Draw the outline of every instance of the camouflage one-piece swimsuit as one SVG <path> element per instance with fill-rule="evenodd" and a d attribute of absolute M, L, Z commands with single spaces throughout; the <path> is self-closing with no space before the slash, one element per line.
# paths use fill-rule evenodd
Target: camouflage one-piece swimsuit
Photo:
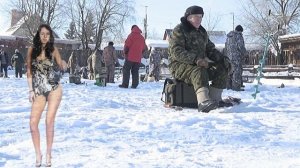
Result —
<path fill-rule="evenodd" d="M 32 76 L 33 74 L 32 80 L 34 93 L 38 96 L 39 95 L 43 95 L 47 97 L 50 92 L 50 91 L 54 90 L 58 87 L 59 83 L 59 79 L 58 81 L 53 81 L 53 77 L 54 66 L 58 66 L 50 59 L 46 59 L 44 60 L 33 60 L 32 65 Z"/>

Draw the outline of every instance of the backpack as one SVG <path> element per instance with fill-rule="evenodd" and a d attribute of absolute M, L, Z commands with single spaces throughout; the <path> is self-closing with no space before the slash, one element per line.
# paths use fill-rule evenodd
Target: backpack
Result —
<path fill-rule="evenodd" d="M 165 107 L 169 107 L 176 106 L 194 108 L 198 108 L 198 104 L 195 92 L 193 86 L 191 85 L 186 84 L 185 82 L 174 79 L 166 78 L 165 80 L 163 89 L 162 94 L 161 101 L 163 101 Z"/>

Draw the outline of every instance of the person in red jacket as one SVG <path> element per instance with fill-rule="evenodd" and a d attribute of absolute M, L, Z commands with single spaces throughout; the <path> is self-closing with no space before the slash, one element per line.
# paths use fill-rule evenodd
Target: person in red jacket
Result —
<path fill-rule="evenodd" d="M 123 51 L 124 52 L 125 60 L 123 67 L 123 77 L 122 84 L 118 86 L 121 88 L 128 88 L 129 84 L 130 74 L 131 71 L 132 79 L 132 83 L 131 88 L 137 88 L 137 87 L 139 83 L 139 69 L 141 61 L 142 55 L 146 48 L 145 39 L 142 35 L 142 31 L 140 29 L 137 25 L 133 25 L 131 28 L 131 32 L 126 39 Z"/>

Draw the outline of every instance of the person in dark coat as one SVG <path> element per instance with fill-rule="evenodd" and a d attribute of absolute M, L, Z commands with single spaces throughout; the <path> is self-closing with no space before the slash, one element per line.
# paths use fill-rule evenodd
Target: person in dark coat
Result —
<path fill-rule="evenodd" d="M 188 84 L 192 84 L 196 94 L 198 105 L 198 112 L 208 112 L 223 105 L 224 101 L 222 101 L 222 92 L 225 87 L 226 89 L 226 81 L 227 75 L 230 70 L 230 60 L 215 48 L 215 45 L 210 40 L 206 30 L 201 25 L 202 20 L 204 13 L 202 7 L 196 6 L 187 7 L 185 14 L 181 19 L 181 23 L 174 28 L 170 41 L 169 52 L 169 68 L 171 73 L 174 78 L 183 81 Z M 208 81 L 212 81 L 210 86 Z"/>
<path fill-rule="evenodd" d="M 137 87 L 139 83 L 139 68 L 141 61 L 141 60 L 143 53 L 146 49 L 145 39 L 144 38 L 141 33 L 143 32 L 140 29 L 137 25 L 133 25 L 131 28 L 131 32 L 126 39 L 123 51 L 124 52 L 125 60 L 123 68 L 123 77 L 122 84 L 118 86 L 121 88 L 128 88 L 129 84 L 130 74 L 131 71 L 132 79 L 132 83 L 131 88 L 137 88 Z"/>
<path fill-rule="evenodd" d="M 0 51 L 0 56 L 1 68 L 1 72 L 0 72 L 4 78 L 8 78 L 7 72 L 8 62 L 9 64 L 8 60 L 9 61 L 7 53 L 1 48 Z"/>
<path fill-rule="evenodd" d="M 17 48 L 15 51 L 15 54 L 12 56 L 11 61 L 12 64 L 15 68 L 15 77 L 18 78 L 18 75 L 21 79 L 22 77 L 22 69 L 24 65 L 24 59 L 22 55 Z"/>
<path fill-rule="evenodd" d="M 242 69 L 243 71 L 242 67 L 244 60 L 246 56 L 246 50 L 245 46 L 242 31 L 243 33 L 243 28 L 241 25 L 237 25 L 239 26 L 236 26 L 235 30 L 228 33 L 225 45 L 225 50 L 226 54 L 229 58 L 231 60 L 232 66 L 232 72 L 229 74 L 227 84 L 227 88 L 230 89 L 237 91 L 243 91 L 242 86 Z"/>

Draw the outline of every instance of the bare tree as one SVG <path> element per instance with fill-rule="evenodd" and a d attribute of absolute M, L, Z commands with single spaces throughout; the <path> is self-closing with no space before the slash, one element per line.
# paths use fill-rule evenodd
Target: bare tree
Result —
<path fill-rule="evenodd" d="M 212 31 L 217 27 L 220 22 L 220 17 L 216 15 L 212 15 L 211 10 L 207 11 L 209 12 L 206 12 L 203 20 L 203 24 L 204 28 L 208 31 Z"/>
<path fill-rule="evenodd" d="M 78 0 L 74 1 L 70 0 L 69 5 L 70 3 L 71 18 L 75 21 L 77 33 L 83 45 L 83 49 L 87 49 L 92 37 L 92 41 L 95 45 L 95 49 L 100 48 L 103 38 L 117 39 L 115 37 L 123 38 L 123 34 L 124 30 L 123 31 L 124 24 L 127 20 L 131 19 L 131 15 L 134 10 L 133 6 L 134 2 L 130 0 Z M 90 27 L 93 33 L 89 32 L 87 26 Z M 93 21 L 91 21 L 91 17 L 88 16 L 93 14 Z M 90 37 L 89 34 L 94 34 Z M 92 25 L 93 26 L 88 26 L 88 24 Z"/>
<path fill-rule="evenodd" d="M 102 42 L 103 33 L 104 34 L 110 34 L 114 36 L 116 36 L 123 37 L 124 27 L 124 23 L 131 18 L 133 12 L 135 11 L 133 7 L 134 3 L 134 1 L 130 0 L 96 0 L 97 2 L 97 8 L 95 8 L 96 12 L 95 10 L 97 20 L 96 39 L 95 44 L 96 48 L 99 48 Z"/>
<path fill-rule="evenodd" d="M 60 19 L 61 21 L 60 14 L 61 9 L 58 9 L 62 6 L 59 4 L 59 0 L 46 0 L 48 1 L 42 0 L 11 0 L 11 6 L 16 9 L 22 13 L 23 13 L 24 17 L 22 18 L 28 31 L 29 32 L 27 32 L 29 36 L 33 37 L 36 31 L 38 26 L 42 23 L 50 24 L 53 29 L 56 29 L 60 27 Z M 61 3 L 64 0 L 60 0 Z"/>
<path fill-rule="evenodd" d="M 245 20 L 245 24 L 249 30 L 250 34 L 254 37 L 258 37 L 266 40 L 267 34 L 271 35 L 271 44 L 276 50 L 278 54 L 277 56 L 279 64 L 283 63 L 282 55 L 278 43 L 278 37 L 285 34 L 294 32 L 299 26 L 300 12 L 300 0 L 263 0 L 265 1 L 257 0 L 246 0 L 247 4 L 244 7 L 245 15 L 244 13 Z"/>

